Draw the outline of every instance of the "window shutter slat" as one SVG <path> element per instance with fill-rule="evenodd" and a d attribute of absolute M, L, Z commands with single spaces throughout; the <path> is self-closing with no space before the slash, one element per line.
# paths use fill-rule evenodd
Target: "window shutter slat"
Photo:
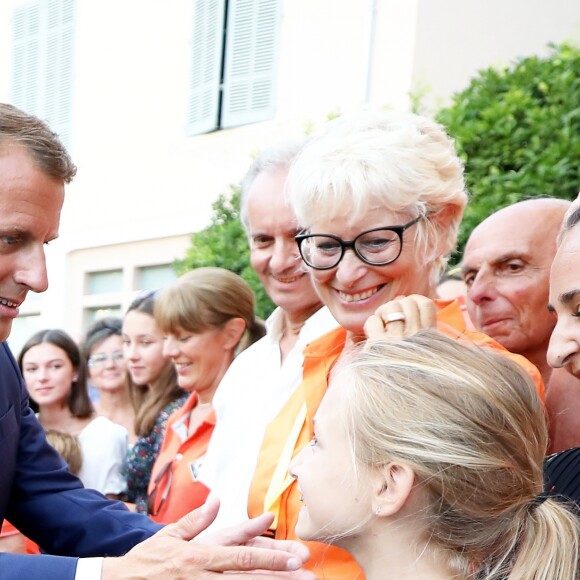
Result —
<path fill-rule="evenodd" d="M 269 119 L 273 117 L 275 112 L 275 96 L 280 19 L 280 0 L 230 0 L 229 8 L 224 77 L 224 88 L 221 126 L 225 128 Z"/>
<path fill-rule="evenodd" d="M 16 9 L 13 24 L 14 37 L 12 91 L 12 102 L 24 110 L 46 120 L 54 131 L 58 133 L 65 144 L 70 145 L 72 117 L 73 55 L 74 45 L 74 0 L 44 0 L 40 3 L 32 2 Z"/>
<path fill-rule="evenodd" d="M 211 131 L 218 127 L 220 79 L 223 48 L 223 28 L 225 9 L 225 0 L 196 0 L 194 6 L 190 82 L 186 130 L 188 135 L 194 135 Z"/>

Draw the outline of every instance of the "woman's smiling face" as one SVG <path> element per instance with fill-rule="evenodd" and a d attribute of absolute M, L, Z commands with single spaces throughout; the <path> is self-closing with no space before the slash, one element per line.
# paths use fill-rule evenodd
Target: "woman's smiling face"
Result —
<path fill-rule="evenodd" d="M 399 296 L 413 294 L 421 294 L 429 296 L 431 292 L 431 275 L 432 263 L 419 263 L 414 242 L 417 225 L 414 225 L 403 233 L 403 241 L 401 254 L 395 261 L 384 266 L 373 266 L 365 263 L 356 256 L 352 250 L 346 250 L 338 266 L 330 270 L 311 270 L 312 279 L 318 294 L 341 326 L 354 335 L 362 335 L 365 322 L 376 310 L 379 306 Z M 391 212 L 385 209 L 370 208 L 355 221 L 348 218 L 350 207 L 341 212 L 335 212 L 338 217 L 317 219 L 308 230 L 312 233 L 336 235 L 343 240 L 352 240 L 362 232 L 376 228 L 402 225 L 413 219 L 412 215 Z"/>

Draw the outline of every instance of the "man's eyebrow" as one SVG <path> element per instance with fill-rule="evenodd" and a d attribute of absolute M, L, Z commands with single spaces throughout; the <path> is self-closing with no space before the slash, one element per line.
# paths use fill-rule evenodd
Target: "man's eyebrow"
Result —
<path fill-rule="evenodd" d="M 5 227 L 0 227 L 0 234 L 5 235 L 9 235 L 22 236 L 27 235 L 30 233 L 28 231 L 17 226 L 3 226 Z"/>
<path fill-rule="evenodd" d="M 527 254 L 520 252 L 511 251 L 495 257 L 488 262 L 492 265 L 502 264 L 511 260 L 518 259 L 526 261 L 529 261 L 529 258 Z M 464 264 L 466 265 L 462 265 L 461 271 L 464 273 L 475 270 L 478 268 L 469 264 Z"/>

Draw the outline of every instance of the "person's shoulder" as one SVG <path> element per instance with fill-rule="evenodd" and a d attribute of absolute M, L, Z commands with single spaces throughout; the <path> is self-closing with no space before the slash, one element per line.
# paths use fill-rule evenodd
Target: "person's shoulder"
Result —
<path fill-rule="evenodd" d="M 545 459 L 544 466 L 545 487 L 548 492 L 553 496 L 564 501 L 571 500 L 580 506 L 580 448 L 576 447 L 550 455 Z"/>
<path fill-rule="evenodd" d="M 17 373 L 19 377 L 20 373 L 17 363 L 11 350 L 7 342 L 2 342 L 0 345 L 0 370 L 5 370 L 9 368 Z"/>
<path fill-rule="evenodd" d="M 189 393 L 184 392 L 177 397 L 177 398 L 165 405 L 159 414 L 156 420 L 156 424 L 165 423 L 170 415 L 175 411 L 181 408 L 185 403 L 189 397 Z"/>
<path fill-rule="evenodd" d="M 127 429 L 121 425 L 112 421 L 106 417 L 98 415 L 84 428 L 82 433 L 91 432 L 100 434 L 102 436 L 107 436 L 118 438 L 127 438 L 128 434 Z"/>
<path fill-rule="evenodd" d="M 322 357 L 342 351 L 343 348 L 346 341 L 346 330 L 339 326 L 320 336 L 308 344 L 305 350 L 305 356 L 318 357 L 318 356 Z"/>

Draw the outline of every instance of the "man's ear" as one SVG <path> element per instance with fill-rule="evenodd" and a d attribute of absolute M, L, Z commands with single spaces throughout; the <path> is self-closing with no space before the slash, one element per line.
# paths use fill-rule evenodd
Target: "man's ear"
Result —
<path fill-rule="evenodd" d="M 375 480 L 375 486 L 372 503 L 374 514 L 379 517 L 391 516 L 399 512 L 405 504 L 413 488 L 415 480 L 415 474 L 412 468 L 405 463 L 391 462 L 377 469 Z"/>
<path fill-rule="evenodd" d="M 246 325 L 245 321 L 241 318 L 232 318 L 225 325 L 223 330 L 225 334 L 225 338 L 224 347 L 227 350 L 233 350 L 237 345 L 240 341 L 242 336 L 246 329 Z"/>

